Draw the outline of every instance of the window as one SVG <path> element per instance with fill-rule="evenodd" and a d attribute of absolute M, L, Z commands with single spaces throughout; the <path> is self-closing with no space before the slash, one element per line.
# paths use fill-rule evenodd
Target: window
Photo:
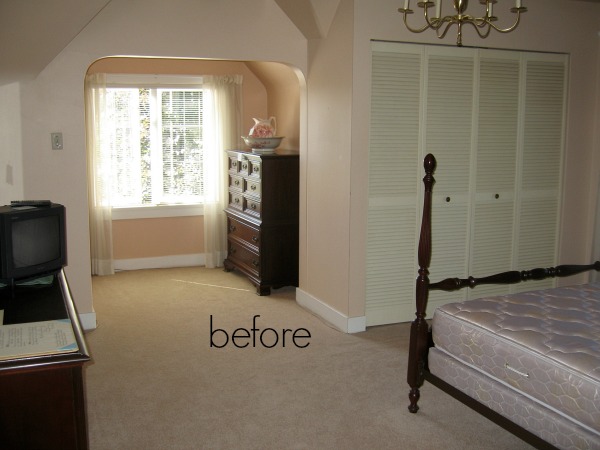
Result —
<path fill-rule="evenodd" d="M 205 94 L 197 78 L 184 85 L 174 85 L 170 78 L 131 80 L 114 76 L 109 81 L 106 91 L 106 116 L 102 126 L 102 144 L 108 152 L 111 162 L 109 166 L 112 174 L 111 196 L 112 206 L 120 207 L 201 203 L 203 195 L 203 102 Z M 166 79 L 170 85 L 163 85 Z"/>

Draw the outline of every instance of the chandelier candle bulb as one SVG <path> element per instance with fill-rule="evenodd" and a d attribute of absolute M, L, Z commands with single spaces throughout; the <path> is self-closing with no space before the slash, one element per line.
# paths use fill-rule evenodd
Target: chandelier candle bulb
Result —
<path fill-rule="evenodd" d="M 521 6 L 521 0 L 516 0 L 516 5 L 514 5 L 518 8 L 522 7 Z"/>
<path fill-rule="evenodd" d="M 440 18 L 441 16 L 441 5 L 442 1 L 441 0 L 437 0 L 435 1 L 436 5 L 436 13 L 435 18 Z"/>
<path fill-rule="evenodd" d="M 409 0 L 404 0 L 404 9 L 407 10 L 409 9 Z"/>

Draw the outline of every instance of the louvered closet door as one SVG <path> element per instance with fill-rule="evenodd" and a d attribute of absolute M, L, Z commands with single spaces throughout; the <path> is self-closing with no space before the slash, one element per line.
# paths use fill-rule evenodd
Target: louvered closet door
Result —
<path fill-rule="evenodd" d="M 420 174 L 417 153 L 419 146 L 421 71 L 421 48 L 408 47 L 401 53 L 394 51 L 396 45 L 382 43 L 372 52 L 372 102 L 370 136 L 368 224 L 367 247 L 367 274 L 366 291 L 367 325 L 399 322 L 414 314 L 413 298 L 415 270 L 417 207 L 415 199 L 420 188 Z"/>
<path fill-rule="evenodd" d="M 560 202 L 564 124 L 565 56 L 374 42 L 373 47 L 372 97 L 369 160 L 369 189 L 366 308 L 367 326 L 414 319 L 414 292 L 417 273 L 417 247 L 422 205 L 422 159 L 426 153 L 432 152 L 438 160 L 433 202 L 431 280 L 435 281 L 454 276 L 485 276 L 496 272 L 556 264 L 556 257 Z M 451 293 L 432 291 L 429 298 L 428 315 L 439 305 L 451 301 L 553 284 L 549 281 L 522 285 L 485 287 Z"/>
<path fill-rule="evenodd" d="M 473 52 L 439 47 L 427 47 L 425 53 L 427 64 L 424 92 L 426 99 L 422 127 L 422 155 L 433 153 L 438 161 L 432 211 L 432 257 L 429 272 L 438 280 L 465 272 L 468 266 L 469 218 L 470 168 L 472 140 L 472 132 L 475 66 Z M 456 292 L 430 291 L 428 311 L 433 311 L 436 306 L 446 303 L 450 300 L 463 299 L 467 292 Z M 417 273 L 417 263 L 413 267 L 413 286 Z M 419 198 L 418 210 L 422 209 L 422 199 Z M 422 163 L 419 171 L 423 177 Z"/>
<path fill-rule="evenodd" d="M 520 78 L 519 54 L 510 52 L 483 52 L 481 55 L 479 66 L 479 92 L 475 127 L 476 131 L 476 144 L 473 156 L 475 170 L 474 175 L 474 186 L 472 232 L 470 262 L 468 273 L 476 277 L 485 276 L 507 270 L 513 265 L 513 248 L 512 244 L 515 227 L 515 184 L 517 175 Z M 507 293 L 510 287 L 501 285 L 482 286 L 467 291 L 468 298 L 474 298 L 486 295 Z"/>
<path fill-rule="evenodd" d="M 519 187 L 518 234 L 515 241 L 516 249 L 516 268 L 551 267 L 557 263 L 557 246 L 547 245 L 558 240 L 560 208 L 565 119 L 565 93 L 567 61 L 564 55 L 528 55 L 524 58 L 525 76 L 525 91 L 523 101 L 523 141 L 522 169 L 518 183 Z M 542 281 L 534 281 L 514 286 L 513 290 L 520 291 L 556 286 L 556 280 L 550 279 Z"/>

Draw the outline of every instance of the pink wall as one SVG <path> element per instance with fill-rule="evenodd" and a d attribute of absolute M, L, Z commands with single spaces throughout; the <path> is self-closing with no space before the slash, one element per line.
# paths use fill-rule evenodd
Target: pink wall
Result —
<path fill-rule="evenodd" d="M 203 219 L 200 215 L 193 217 L 175 217 L 148 219 L 134 219 L 113 221 L 113 242 L 115 259 L 130 259 L 178 255 L 197 254 L 204 252 L 203 233 Z"/>

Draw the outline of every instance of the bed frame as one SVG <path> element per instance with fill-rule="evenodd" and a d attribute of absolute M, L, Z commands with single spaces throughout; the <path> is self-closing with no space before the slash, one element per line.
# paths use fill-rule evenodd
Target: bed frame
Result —
<path fill-rule="evenodd" d="M 600 261 L 587 265 L 561 265 L 549 268 L 540 268 L 524 271 L 509 271 L 481 278 L 448 278 L 436 283 L 430 283 L 428 270 L 431 259 L 431 225 L 432 191 L 435 180 L 433 176 L 436 166 L 436 159 L 431 153 L 424 158 L 425 175 L 423 179 L 425 189 L 420 236 L 418 250 L 418 276 L 416 282 L 416 317 L 411 326 L 407 378 L 410 388 L 409 397 L 410 403 L 408 408 L 411 413 L 416 413 L 419 408 L 417 404 L 420 397 L 420 388 L 426 380 L 442 390 L 530 444 L 538 448 L 555 448 L 547 442 L 493 410 L 475 400 L 431 373 L 428 368 L 427 360 L 429 348 L 433 346 L 430 328 L 425 318 L 429 292 L 434 289 L 448 291 L 458 290 L 466 286 L 473 287 L 484 284 L 512 284 L 527 280 L 541 280 L 553 277 L 563 277 L 573 275 L 594 269 L 600 272 Z"/>

